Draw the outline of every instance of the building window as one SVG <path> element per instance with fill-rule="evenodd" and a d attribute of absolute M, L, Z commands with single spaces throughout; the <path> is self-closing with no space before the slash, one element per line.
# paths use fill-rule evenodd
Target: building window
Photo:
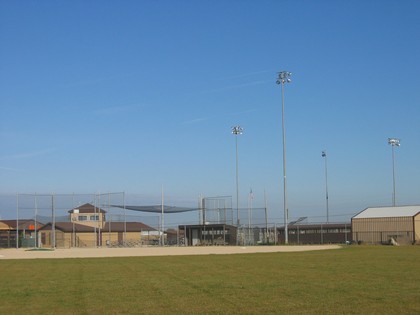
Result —
<path fill-rule="evenodd" d="M 78 220 L 81 221 L 87 221 L 87 216 L 78 216 Z"/>
<path fill-rule="evenodd" d="M 90 217 L 90 221 L 99 221 L 99 215 L 91 215 Z"/>
<path fill-rule="evenodd" d="M 351 229 L 347 228 L 342 228 L 344 229 L 340 229 L 340 233 L 350 233 L 351 231 Z"/>

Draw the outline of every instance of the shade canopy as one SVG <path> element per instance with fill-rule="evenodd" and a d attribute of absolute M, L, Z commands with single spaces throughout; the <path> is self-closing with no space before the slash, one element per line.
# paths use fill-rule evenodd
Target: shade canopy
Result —
<path fill-rule="evenodd" d="M 162 205 L 139 206 L 125 205 L 112 205 L 112 207 L 122 208 L 124 209 L 143 212 L 160 213 L 162 212 Z M 180 207 L 172 206 L 168 206 L 164 205 L 163 208 L 163 212 L 166 213 L 179 213 L 183 212 L 196 211 L 201 209 L 196 208 Z"/>

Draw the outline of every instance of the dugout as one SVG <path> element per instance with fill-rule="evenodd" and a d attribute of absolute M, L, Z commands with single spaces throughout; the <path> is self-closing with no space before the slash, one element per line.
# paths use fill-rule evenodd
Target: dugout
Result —
<path fill-rule="evenodd" d="M 185 235 L 184 244 L 188 246 L 203 246 L 226 245 L 236 245 L 237 241 L 237 229 L 235 226 L 223 224 L 207 224 L 203 225 L 180 225 L 178 228 L 181 234 Z"/>
<path fill-rule="evenodd" d="M 30 247 L 35 247 L 37 241 L 36 237 L 36 233 L 39 228 L 43 226 L 43 224 L 35 220 L 31 219 L 27 219 L 23 220 L 0 220 L 0 248 Z M 18 239 L 18 245 L 16 240 Z"/>
<path fill-rule="evenodd" d="M 398 206 L 394 207 L 373 207 L 367 208 L 352 218 L 352 228 L 353 240 L 358 243 L 379 244 L 420 244 L 420 206 Z"/>
<path fill-rule="evenodd" d="M 295 244 L 299 245 L 308 244 L 344 244 L 350 242 L 352 236 L 350 223 L 326 223 L 322 224 L 294 224 L 288 225 L 288 240 L 289 244 Z M 278 240 L 279 244 L 284 244 L 285 240 L 285 231 L 284 227 L 277 228 L 278 236 Z"/>

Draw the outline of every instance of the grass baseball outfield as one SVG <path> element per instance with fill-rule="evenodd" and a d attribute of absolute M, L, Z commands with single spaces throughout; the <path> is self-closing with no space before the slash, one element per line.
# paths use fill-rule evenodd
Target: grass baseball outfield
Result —
<path fill-rule="evenodd" d="M 262 247 L 210 247 L 111 249 L 81 249 L 48 251 L 0 250 L 0 314 L 242 314 L 420 314 L 420 246 L 348 246 L 338 249 L 334 247 L 290 246 Z"/>

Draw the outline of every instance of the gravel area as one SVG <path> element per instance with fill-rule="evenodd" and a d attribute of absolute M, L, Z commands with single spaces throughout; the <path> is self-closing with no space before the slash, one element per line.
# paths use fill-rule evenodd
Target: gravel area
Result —
<path fill-rule="evenodd" d="M 104 257 L 124 257 L 147 256 L 162 256 L 185 255 L 199 255 L 222 254 L 268 253 L 269 252 L 292 252 L 335 249 L 339 249 L 340 245 L 315 245 L 291 246 L 246 246 L 242 247 L 238 246 L 217 246 L 195 247 L 149 247 L 127 248 L 81 248 L 59 249 L 52 250 L 46 249 L 37 250 L 19 249 L 0 249 L 0 260 L 9 259 L 35 259 L 68 258 L 81 258 Z"/>

